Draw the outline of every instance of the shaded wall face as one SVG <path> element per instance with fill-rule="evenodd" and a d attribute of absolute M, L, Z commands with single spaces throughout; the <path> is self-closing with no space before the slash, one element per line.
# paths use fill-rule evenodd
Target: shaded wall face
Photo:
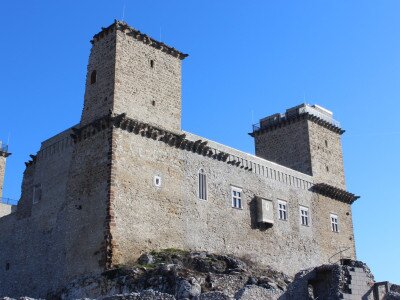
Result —
<path fill-rule="evenodd" d="M 0 218 L 0 227 L 2 231 L 0 238 L 0 296 L 10 296 L 17 297 L 26 295 L 45 298 L 48 292 L 61 287 L 78 276 L 104 270 L 106 256 L 105 252 L 106 212 L 109 171 L 109 142 L 107 132 L 102 132 L 74 144 L 67 133 L 62 141 L 50 143 L 38 153 L 35 163 L 29 166 L 24 174 L 22 196 L 16 213 Z M 40 186 L 41 198 L 33 202 L 34 188 Z"/>
<path fill-rule="evenodd" d="M 2 156 L 0 152 L 0 199 L 2 196 L 3 188 L 5 172 L 6 161 L 6 157 Z"/>
<path fill-rule="evenodd" d="M 114 113 L 126 113 L 128 117 L 163 127 L 163 128 L 176 131 L 181 129 L 181 60 L 133 38 L 118 30 L 117 35 L 116 55 L 115 78 L 115 94 Z"/>
<path fill-rule="evenodd" d="M 115 165 L 115 227 L 111 233 L 119 253 L 113 257 L 114 264 L 124 264 L 134 261 L 144 251 L 169 247 L 186 249 L 203 250 L 219 253 L 226 253 L 249 258 L 263 264 L 271 266 L 287 273 L 293 274 L 299 270 L 328 262 L 328 258 L 336 252 L 334 245 L 346 245 L 354 250 L 353 242 L 347 239 L 352 233 L 351 223 L 346 222 L 345 210 L 349 206 L 330 199 L 319 199 L 317 195 L 306 190 L 278 182 L 214 159 L 188 151 L 169 146 L 163 142 L 115 128 L 116 134 Z M 267 228 L 259 228 L 256 218 L 255 196 L 259 196 L 273 201 L 274 213 L 274 226 Z M 199 200 L 198 195 L 198 172 L 202 168 L 207 176 L 207 200 Z M 242 188 L 242 209 L 232 208 L 231 186 Z M 340 233 L 332 234 L 330 226 L 330 212 L 336 212 L 342 222 Z M 278 200 L 288 201 L 288 220 L 278 220 Z M 308 207 L 310 214 L 310 226 L 300 225 L 299 205 Z M 154 183 L 154 176 L 159 176 L 163 182 L 158 188 Z M 325 200 L 330 203 L 327 207 Z"/>
<path fill-rule="evenodd" d="M 263 158 L 277 163 L 303 173 L 310 175 L 312 175 L 311 159 L 310 152 L 307 120 L 300 120 L 300 121 L 286 125 L 264 133 L 260 135 L 255 136 L 255 151 L 256 155 Z"/>
<path fill-rule="evenodd" d="M 110 32 L 104 37 L 93 44 L 91 51 L 87 68 L 86 85 L 84 100 L 84 106 L 82 111 L 81 124 L 85 125 L 109 113 L 109 110 L 113 109 L 114 97 L 115 67 L 116 39 L 116 33 L 115 30 Z M 92 75 L 94 71 L 96 75 Z M 94 78 L 96 82 L 92 82 Z"/>

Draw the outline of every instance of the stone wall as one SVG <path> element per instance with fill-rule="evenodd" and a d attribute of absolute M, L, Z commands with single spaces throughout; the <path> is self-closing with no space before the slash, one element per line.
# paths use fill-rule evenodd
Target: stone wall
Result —
<path fill-rule="evenodd" d="M 117 31 L 117 37 L 116 54 L 114 108 L 113 109 L 115 113 L 125 113 L 129 117 L 152 124 L 157 124 L 162 126 L 168 130 L 173 130 L 177 131 L 181 129 L 181 60 L 146 44 L 121 31 Z"/>
<path fill-rule="evenodd" d="M 300 121 L 283 126 L 259 135 L 255 135 L 255 151 L 256 155 L 263 158 L 277 163 L 287 167 L 309 175 L 313 175 L 312 171 L 310 151 L 308 125 L 307 120 L 300 120 Z"/>
<path fill-rule="evenodd" d="M 5 172 L 6 162 L 6 158 L 3 154 L 2 156 L 2 152 L 0 152 L 0 199 L 2 196 L 3 188 Z"/>
<path fill-rule="evenodd" d="M 2 231 L 0 238 L 0 296 L 20 296 L 27 295 L 45 297 L 47 292 L 56 289 L 77 276 L 93 272 L 98 272 L 105 269 L 106 246 L 104 242 L 108 183 L 109 157 L 110 147 L 107 132 L 93 136 L 74 145 L 70 137 L 71 129 L 44 143 L 33 162 L 29 164 L 24 174 L 21 199 L 16 213 L 0 218 L 0 227 Z M 41 187 L 41 196 L 37 203 L 33 203 L 34 187 Z"/>
<path fill-rule="evenodd" d="M 311 121 L 308 121 L 309 138 L 312 169 L 313 176 L 316 182 L 322 182 L 342 189 L 346 189 L 345 182 L 343 158 L 342 152 L 341 135 Z"/>
<path fill-rule="evenodd" d="M 283 165 L 293 169 L 313 176 L 315 181 L 325 183 L 337 187 L 341 189 L 345 189 L 345 182 L 341 140 L 341 135 L 313 121 L 306 118 L 301 118 L 280 126 L 279 125 L 260 134 L 255 134 L 255 149 L 256 155 Z"/>
<path fill-rule="evenodd" d="M 165 143 L 119 129 L 115 129 L 116 140 L 115 159 L 115 230 L 113 236 L 118 249 L 118 254 L 112 258 L 115 265 L 125 264 L 135 260 L 141 253 L 151 250 L 171 247 L 175 248 L 207 251 L 232 254 L 241 257 L 245 256 L 262 264 L 293 274 L 301 269 L 328 262 L 329 258 L 344 247 L 349 247 L 348 255 L 354 259 L 354 242 L 348 238 L 353 235 L 350 208 L 348 204 L 322 197 L 303 188 L 289 185 L 274 178 L 263 176 L 206 156 L 172 147 Z M 259 228 L 256 221 L 255 195 L 274 201 L 274 225 L 269 228 Z M 240 155 L 282 171 L 296 173 L 292 170 L 209 141 L 209 145 L 236 155 Z M 208 183 L 208 200 L 200 200 L 197 195 L 198 173 L 200 167 L 206 171 Z M 231 185 L 243 188 L 243 209 L 231 208 Z M 311 226 L 300 226 L 299 205 L 310 207 Z M 277 207 L 278 198 L 288 202 L 288 221 L 278 220 Z M 332 212 L 338 215 L 340 220 L 340 233 L 332 233 L 330 226 L 330 216 Z M 154 184 L 154 176 L 161 176 L 162 186 L 157 188 Z M 313 180 L 309 176 L 297 173 L 303 180 Z M 199 138 L 193 135 L 187 135 L 195 141 Z"/>
<path fill-rule="evenodd" d="M 0 218 L 7 215 L 11 214 L 13 211 L 14 210 L 12 205 L 6 204 L 0 202 Z"/>

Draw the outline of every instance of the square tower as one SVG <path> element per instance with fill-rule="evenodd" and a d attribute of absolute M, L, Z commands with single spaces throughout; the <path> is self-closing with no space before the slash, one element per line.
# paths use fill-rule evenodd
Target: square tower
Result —
<path fill-rule="evenodd" d="M 134 29 L 123 22 L 115 21 L 112 25 L 104 29 L 99 33 L 95 35 L 92 41 L 93 46 L 91 52 L 87 72 L 85 98 L 81 124 L 85 125 L 107 114 L 111 111 L 117 114 L 126 113 L 127 117 L 148 123 L 168 130 L 181 131 L 181 62 L 187 55 Z"/>
<path fill-rule="evenodd" d="M 345 180 L 342 151 L 341 136 L 344 132 L 339 123 L 333 119 L 333 113 L 323 107 L 316 105 L 301 104 L 295 107 L 288 109 L 282 114 L 278 113 L 261 119 L 259 124 L 253 126 L 253 132 L 249 134 L 255 139 L 255 153 L 258 156 L 312 176 L 315 178 L 317 183 L 324 183 L 345 190 Z"/>

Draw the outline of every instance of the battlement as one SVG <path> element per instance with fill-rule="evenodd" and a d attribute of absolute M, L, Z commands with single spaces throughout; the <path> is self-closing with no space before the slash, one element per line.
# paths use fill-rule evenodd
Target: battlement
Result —
<path fill-rule="evenodd" d="M 169 46 L 162 42 L 158 41 L 134 28 L 128 25 L 126 22 L 115 20 L 113 24 L 105 28 L 103 27 L 101 31 L 93 36 L 93 38 L 91 41 L 92 44 L 100 40 L 114 30 L 119 30 L 134 38 L 139 41 L 142 41 L 143 43 L 153 47 L 182 60 L 186 58 L 189 54 L 185 54 L 170 46 Z"/>
<path fill-rule="evenodd" d="M 333 113 L 330 111 L 318 105 L 301 104 L 297 106 L 287 109 L 285 113 L 277 113 L 261 119 L 259 123 L 253 125 L 253 131 L 249 134 L 254 137 L 256 135 L 262 133 L 266 131 L 272 130 L 279 126 L 280 127 L 294 122 L 297 120 L 307 119 L 316 123 L 330 130 L 339 134 L 342 134 L 346 131 L 341 128 L 340 122 L 336 121 L 333 117 Z"/>

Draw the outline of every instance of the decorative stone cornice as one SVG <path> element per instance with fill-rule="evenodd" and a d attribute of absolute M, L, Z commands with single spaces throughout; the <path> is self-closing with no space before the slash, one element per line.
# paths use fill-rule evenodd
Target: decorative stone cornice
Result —
<path fill-rule="evenodd" d="M 72 128 L 73 133 L 71 135 L 74 143 L 78 143 L 108 128 L 118 128 L 134 134 L 165 143 L 172 147 L 191 152 L 224 162 L 251 172 L 253 167 L 249 166 L 243 166 L 239 161 L 233 160 L 229 160 L 230 155 L 227 153 L 208 146 L 208 142 L 200 139 L 195 141 L 187 139 L 185 134 L 175 133 L 153 125 L 126 117 L 125 113 L 117 115 L 111 113 L 96 120 L 80 128 Z"/>
<path fill-rule="evenodd" d="M 290 124 L 298 122 L 302 120 L 309 120 L 332 131 L 341 135 L 346 131 L 337 126 L 323 119 L 309 113 L 302 113 L 285 118 L 273 123 L 261 126 L 262 127 L 253 126 L 253 132 L 249 133 L 250 136 L 255 137 L 267 132 L 272 131 Z"/>
<path fill-rule="evenodd" d="M 29 155 L 31 159 L 27 162 L 25 162 L 25 166 L 28 167 L 35 164 L 37 160 L 37 155 L 31 155 L 33 154 Z"/>
<path fill-rule="evenodd" d="M 92 44 L 100 40 L 114 30 L 119 30 L 134 38 L 139 41 L 140 41 L 161 51 L 171 55 L 182 60 L 189 55 L 181 52 L 174 48 L 167 45 L 162 42 L 156 40 L 145 34 L 144 34 L 137 30 L 131 27 L 126 23 L 122 21 L 115 20 L 114 23 L 107 27 L 102 29 L 99 33 L 95 35 L 91 41 Z"/>
<path fill-rule="evenodd" d="M 338 188 L 327 184 L 325 183 L 318 183 L 313 185 L 311 189 L 312 191 L 322 195 L 350 204 L 351 204 L 355 201 L 361 197 L 357 196 L 347 191 Z"/>
<path fill-rule="evenodd" d="M 0 149 L 0 156 L 7 158 L 9 156 L 13 154 L 6 151 L 1 151 Z"/>

